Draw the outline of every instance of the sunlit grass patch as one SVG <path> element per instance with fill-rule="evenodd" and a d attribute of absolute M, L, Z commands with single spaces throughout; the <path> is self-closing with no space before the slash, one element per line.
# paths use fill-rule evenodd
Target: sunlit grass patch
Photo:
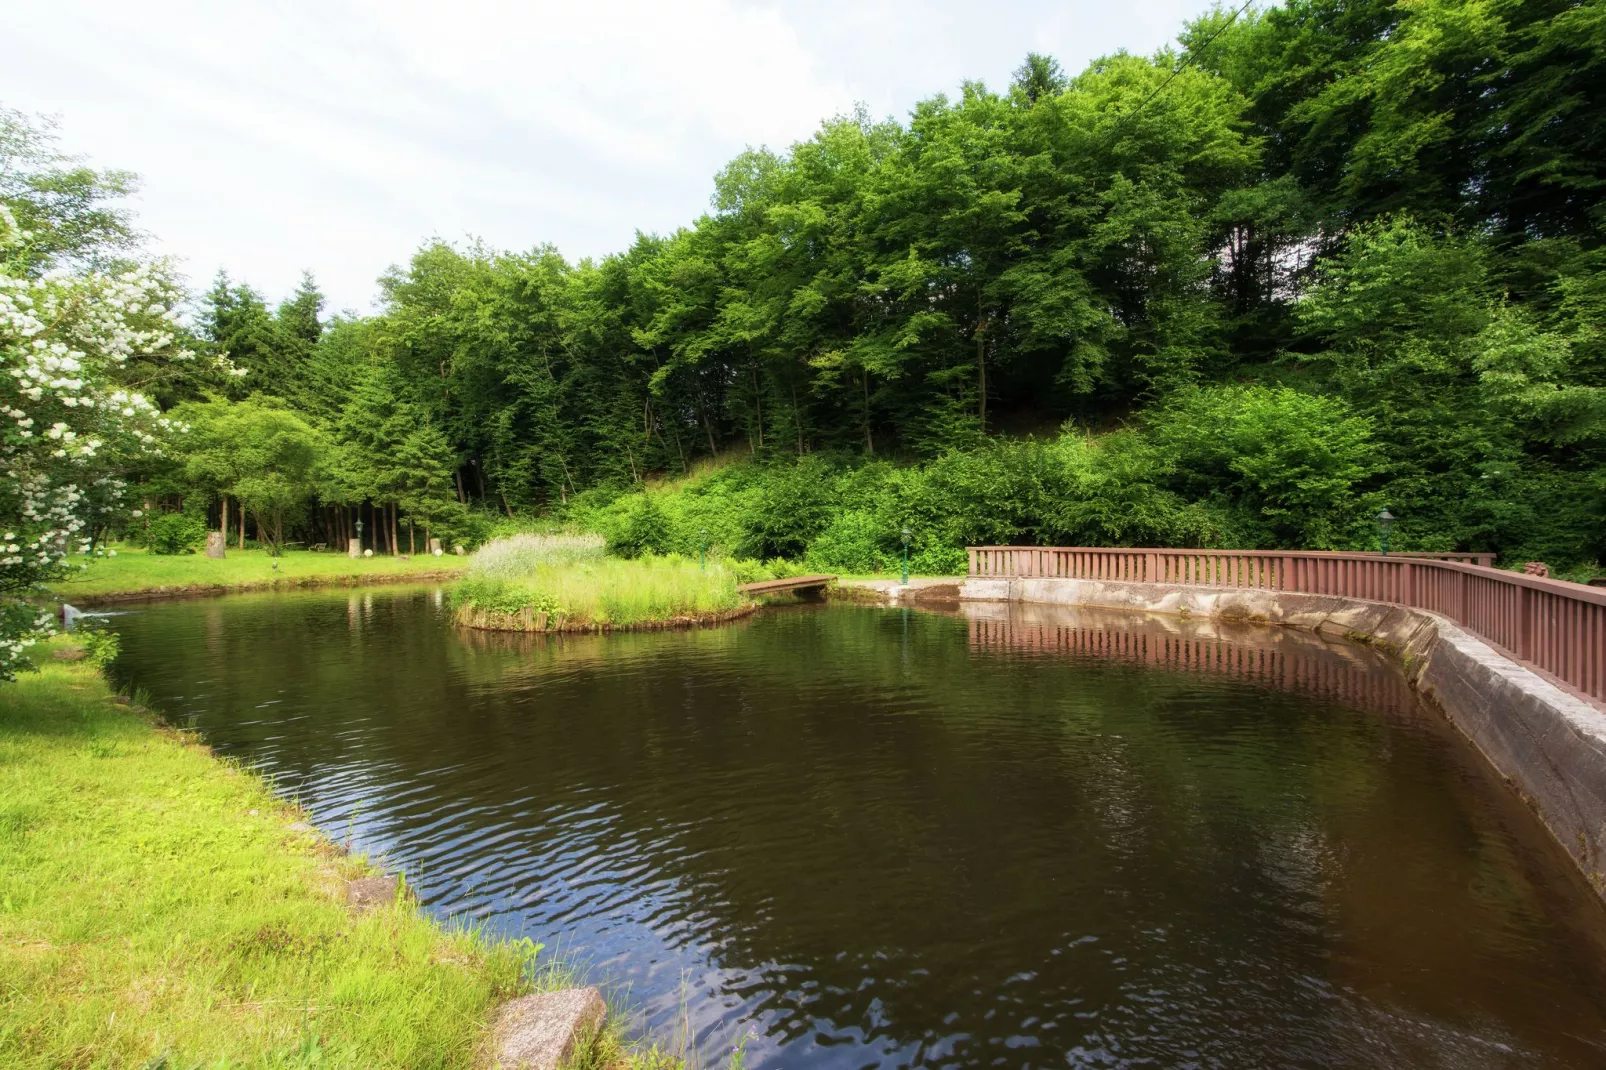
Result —
<path fill-rule="evenodd" d="M 493 944 L 472 931 L 445 931 L 404 902 L 357 918 L 344 906 L 343 881 L 364 867 L 320 839 L 287 827 L 298 815 L 256 776 L 226 764 L 180 733 L 154 728 L 136 713 L 108 702 L 106 688 L 90 666 L 50 663 L 0 688 L 0 1009 L 0 1066 L 142 1066 L 166 1053 L 172 1066 L 468 1066 L 493 1005 L 530 986 L 530 944 Z"/>
<path fill-rule="evenodd" d="M 342 553 L 291 550 L 274 559 L 266 550 L 229 548 L 224 559 L 209 559 L 202 554 L 158 555 L 141 549 L 117 547 L 115 557 L 73 558 L 73 569 L 64 581 L 51 585 L 52 592 L 69 601 L 156 590 L 193 588 L 201 590 L 217 587 L 247 589 L 338 584 L 454 572 L 467 566 L 466 557 L 421 555 L 405 560 L 387 555 L 351 559 Z"/>

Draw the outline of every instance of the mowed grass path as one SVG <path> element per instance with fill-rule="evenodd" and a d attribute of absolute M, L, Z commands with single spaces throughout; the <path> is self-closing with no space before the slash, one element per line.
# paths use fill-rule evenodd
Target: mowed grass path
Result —
<path fill-rule="evenodd" d="M 299 815 L 256 776 L 222 761 L 182 734 L 155 726 L 137 711 L 108 701 L 108 688 L 92 667 L 44 660 L 42 670 L 0 687 L 0 1067 L 140 1067 L 167 1054 L 166 1067 L 453 1067 L 470 1065 L 495 1002 L 520 991 L 532 948 L 444 930 L 404 903 L 357 917 L 343 903 L 344 878 L 360 874 L 363 865 L 314 835 L 289 828 Z"/>
<path fill-rule="evenodd" d="M 288 551 L 278 558 L 278 569 L 273 568 L 273 558 L 266 551 L 229 549 L 224 559 L 209 559 L 202 554 L 158 555 L 134 548 L 117 547 L 117 557 L 73 558 L 73 564 L 88 564 L 49 590 L 69 602 L 119 595 L 166 590 L 226 588 L 243 590 L 388 581 L 456 574 L 467 565 L 468 557 L 419 555 L 406 560 L 386 555 L 353 559 L 342 553 Z"/>

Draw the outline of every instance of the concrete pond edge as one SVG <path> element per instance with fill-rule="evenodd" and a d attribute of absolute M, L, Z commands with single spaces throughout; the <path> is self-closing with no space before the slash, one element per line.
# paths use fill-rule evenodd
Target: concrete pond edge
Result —
<path fill-rule="evenodd" d="M 894 606 L 938 602 L 1007 602 L 1121 610 L 1292 627 L 1367 643 L 1390 657 L 1418 693 L 1430 700 L 1522 798 L 1600 896 L 1606 900 L 1606 711 L 1521 663 L 1442 616 L 1418 609 L 1351 598 L 1249 589 L 1197 587 L 1112 581 L 1021 577 L 1008 579 L 941 578 L 913 581 L 906 588 L 894 581 L 842 581 L 877 594 Z"/>

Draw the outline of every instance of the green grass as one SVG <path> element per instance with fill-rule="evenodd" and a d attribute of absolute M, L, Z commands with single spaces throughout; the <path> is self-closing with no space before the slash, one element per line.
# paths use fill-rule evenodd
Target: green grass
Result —
<path fill-rule="evenodd" d="M 46 662 L 42 670 L 0 687 L 0 1047 L 0 1064 L 9 1067 L 136 1067 L 166 1053 L 172 1066 L 469 1066 L 493 1004 L 526 986 L 530 946 L 490 944 L 470 932 L 447 932 L 404 903 L 357 918 L 343 904 L 343 882 L 365 867 L 316 836 L 287 828 L 301 816 L 255 776 L 218 760 L 194 741 L 107 701 L 107 688 L 92 667 Z"/>
<path fill-rule="evenodd" d="M 209 559 L 202 554 L 156 555 L 141 549 L 118 547 L 115 556 L 74 561 L 88 566 L 49 588 L 55 594 L 69 601 L 153 592 L 159 589 L 249 589 L 371 582 L 461 570 L 469 559 L 448 555 L 437 558 L 423 554 L 404 560 L 386 555 L 351 560 L 342 553 L 289 551 L 279 557 L 277 570 L 268 551 L 229 549 L 224 560 Z"/>
<path fill-rule="evenodd" d="M 529 990 L 576 983 L 560 963 L 534 968 L 535 944 L 489 942 L 473 931 L 443 929 L 404 901 L 357 917 L 344 905 L 344 882 L 369 868 L 320 837 L 288 827 L 303 816 L 255 775 L 218 759 L 190 736 L 157 726 L 138 708 L 113 704 L 104 681 L 87 661 L 65 664 L 47 656 L 65 643 L 39 649 L 43 669 L 0 687 L 0 1067 L 17 1068 L 205 1067 L 321 1068 L 464 1067 L 480 1065 L 485 1024 L 498 1001 Z M 573 1059 L 581 1066 L 679 1067 L 680 1059 L 657 1048 L 627 1044 L 613 1021 Z"/>
<path fill-rule="evenodd" d="M 703 564 L 674 555 L 626 560 L 602 557 L 600 542 L 594 554 L 577 554 L 569 547 L 512 550 L 499 539 L 474 555 L 468 573 L 459 583 L 453 598 L 460 609 L 498 614 L 516 614 L 527 607 L 537 613 L 562 614 L 569 623 L 623 626 L 720 613 L 742 607 L 748 601 L 737 589 L 738 577 L 734 571 L 718 560 Z"/>

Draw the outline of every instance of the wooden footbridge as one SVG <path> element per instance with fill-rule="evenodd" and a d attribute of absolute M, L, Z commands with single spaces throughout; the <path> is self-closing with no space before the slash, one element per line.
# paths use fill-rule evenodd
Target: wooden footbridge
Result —
<path fill-rule="evenodd" d="M 836 581 L 838 577 L 834 575 L 819 574 L 772 580 L 739 585 L 738 590 L 747 595 L 765 595 L 789 592 L 807 593 L 813 595 L 821 594 L 827 586 Z"/>

